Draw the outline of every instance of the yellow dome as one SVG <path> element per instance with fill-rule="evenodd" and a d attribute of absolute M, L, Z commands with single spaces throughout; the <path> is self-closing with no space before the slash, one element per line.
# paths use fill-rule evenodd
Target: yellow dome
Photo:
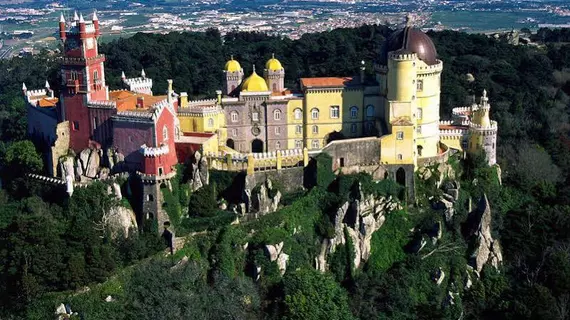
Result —
<path fill-rule="evenodd" d="M 228 61 L 227 62 L 225 66 L 225 71 L 230 72 L 238 72 L 241 70 L 241 66 L 238 61 L 233 59 L 233 56 L 230 57 L 232 58 Z"/>
<path fill-rule="evenodd" d="M 279 60 L 277 60 L 272 54 L 272 58 L 267 61 L 265 67 L 267 70 L 274 71 L 278 71 L 283 69 L 283 68 Z"/>
<path fill-rule="evenodd" d="M 246 78 L 242 84 L 242 91 L 255 92 L 269 91 L 268 87 L 264 79 L 256 73 L 254 69 L 251 75 L 247 78 Z"/>

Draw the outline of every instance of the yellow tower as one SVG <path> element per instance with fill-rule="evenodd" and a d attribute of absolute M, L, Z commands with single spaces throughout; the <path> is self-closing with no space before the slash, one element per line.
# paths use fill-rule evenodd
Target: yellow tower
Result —
<path fill-rule="evenodd" d="M 470 135 L 469 139 L 468 152 L 471 154 L 476 154 L 480 152 L 484 152 L 489 165 L 494 165 L 496 162 L 496 146 L 498 126 L 496 121 L 491 121 L 489 116 L 490 106 L 486 91 L 484 89 L 480 104 L 473 106 L 471 112 L 472 114 L 472 118 L 469 130 Z"/>
<path fill-rule="evenodd" d="M 412 27 L 409 16 L 405 27 L 393 33 L 386 42 L 383 55 L 377 68 L 380 89 L 380 93 L 384 98 L 383 105 L 388 133 L 400 135 L 397 140 L 410 140 L 409 143 L 401 143 L 402 147 L 413 148 L 413 150 L 394 150 L 397 159 L 403 157 L 402 161 L 409 163 L 414 163 L 419 159 L 426 159 L 436 157 L 440 153 L 439 142 L 440 138 L 439 128 L 440 77 L 443 67 L 442 62 L 437 59 L 437 54 L 434 44 L 426 34 Z M 404 131 L 409 132 L 409 129 L 404 130 L 400 128 L 397 133 L 394 129 L 394 124 L 400 125 L 405 123 L 411 127 L 411 134 L 402 136 Z M 387 157 L 383 161 L 391 161 L 393 157 Z M 404 159 L 409 154 L 415 159 Z"/>

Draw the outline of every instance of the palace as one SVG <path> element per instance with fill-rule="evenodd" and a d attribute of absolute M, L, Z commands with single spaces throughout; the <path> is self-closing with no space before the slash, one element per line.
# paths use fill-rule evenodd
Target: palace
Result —
<path fill-rule="evenodd" d="M 49 174 L 73 181 L 102 178 L 104 166 L 112 172 L 127 172 L 136 174 L 144 184 L 145 203 L 155 202 L 145 210 L 160 211 L 158 186 L 168 182 L 175 174 L 174 166 L 179 162 L 184 162 L 198 150 L 207 156 L 209 167 L 225 170 L 243 170 L 250 174 L 260 170 L 277 170 L 289 166 L 306 166 L 310 157 L 322 152 L 332 155 L 334 169 L 345 168 L 349 173 L 373 165 L 375 174 L 383 172 L 382 178 L 390 176 L 409 187 L 413 185 L 413 172 L 426 163 L 445 161 L 450 150 L 473 153 L 484 152 L 490 165 L 496 164 L 497 123 L 489 118 L 490 105 L 486 93 L 482 95 L 480 103 L 453 109 L 452 121 L 440 121 L 440 92 L 443 64 L 431 39 L 408 21 L 407 25 L 390 36 L 374 65 L 375 79 L 365 77 L 364 61 L 358 75 L 351 77 L 300 78 L 300 88 L 285 88 L 285 66 L 274 56 L 268 59 L 260 76 L 254 66 L 246 77 L 241 64 L 232 56 L 223 69 L 223 86 L 214 99 L 191 101 L 185 92 L 175 93 L 170 79 L 166 95 L 153 95 L 152 82 L 142 70 L 140 77 L 128 78 L 122 73 L 123 89 L 110 91 L 105 80 L 104 56 L 97 51 L 100 32 L 98 17 L 95 12 L 90 22 L 75 14 L 73 21 L 66 22 L 62 14 L 59 24 L 59 35 L 63 43 L 60 96 L 56 98 L 48 82 L 41 90 L 29 90 L 23 84 L 23 91 L 28 103 L 28 134 L 44 156 Z M 65 165 L 68 158 L 76 165 Z"/>

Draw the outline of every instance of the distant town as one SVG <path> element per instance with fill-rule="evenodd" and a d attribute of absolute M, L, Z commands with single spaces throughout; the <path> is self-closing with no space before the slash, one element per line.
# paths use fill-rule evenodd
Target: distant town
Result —
<path fill-rule="evenodd" d="M 523 28 L 535 30 L 541 27 L 560 28 L 570 28 L 570 2 L 554 1 L 518 1 L 514 0 L 500 1 L 449 1 L 437 0 L 422 2 L 403 0 L 382 1 L 330 0 L 311 1 L 289 0 L 236 1 L 228 0 L 183 1 L 177 2 L 156 0 L 141 2 L 125 0 L 88 2 L 72 1 L 21 1 L 0 0 L 0 59 L 18 55 L 34 54 L 44 48 L 53 49 L 57 44 L 53 23 L 63 13 L 65 17 L 71 18 L 76 10 L 86 15 L 95 10 L 102 19 L 102 31 L 106 35 L 101 41 L 109 41 L 118 37 L 127 37 L 138 32 L 164 33 L 176 31 L 203 31 L 214 28 L 225 34 L 232 31 L 254 31 L 296 39 L 307 33 L 321 32 L 338 28 L 355 27 L 366 24 L 384 24 L 395 27 L 402 23 L 405 15 L 409 12 L 413 13 L 415 25 L 425 30 L 431 29 L 440 30 L 450 29 L 471 32 L 500 33 Z"/>

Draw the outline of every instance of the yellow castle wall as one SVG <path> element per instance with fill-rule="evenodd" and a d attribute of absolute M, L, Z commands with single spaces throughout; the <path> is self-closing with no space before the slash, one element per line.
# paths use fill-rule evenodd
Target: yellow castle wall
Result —
<path fill-rule="evenodd" d="M 305 121 L 304 134 L 305 145 L 309 149 L 319 149 L 325 146 L 325 137 L 333 131 L 342 132 L 343 106 L 343 93 L 341 89 L 325 89 L 327 90 L 311 91 L 306 92 L 304 102 L 304 117 Z M 331 118 L 331 106 L 339 106 L 339 114 L 338 118 Z M 316 108 L 319 110 L 319 115 L 318 119 L 312 119 L 312 110 Z M 319 142 L 318 148 L 313 143 L 314 140 Z M 318 132 L 313 131 L 314 126 L 317 126 Z"/>
<path fill-rule="evenodd" d="M 381 153 L 380 161 L 385 164 L 416 164 L 416 159 L 414 155 L 415 146 L 414 141 L 414 131 L 413 126 L 392 126 L 393 133 L 381 137 Z M 399 140 L 397 138 L 397 132 L 402 131 L 405 139 Z M 402 155 L 401 160 L 397 155 Z"/>
<path fill-rule="evenodd" d="M 287 137 L 288 135 L 287 148 L 290 149 L 297 149 L 296 141 L 301 141 L 301 143 L 304 143 L 304 135 L 303 133 L 305 129 L 303 125 L 303 118 L 304 114 L 303 107 L 303 99 L 293 99 L 288 101 L 287 108 Z M 295 109 L 300 109 L 302 113 L 300 119 L 295 119 Z M 297 132 L 296 126 L 301 125 L 301 132 Z M 304 148 L 304 145 L 300 146 Z"/>

